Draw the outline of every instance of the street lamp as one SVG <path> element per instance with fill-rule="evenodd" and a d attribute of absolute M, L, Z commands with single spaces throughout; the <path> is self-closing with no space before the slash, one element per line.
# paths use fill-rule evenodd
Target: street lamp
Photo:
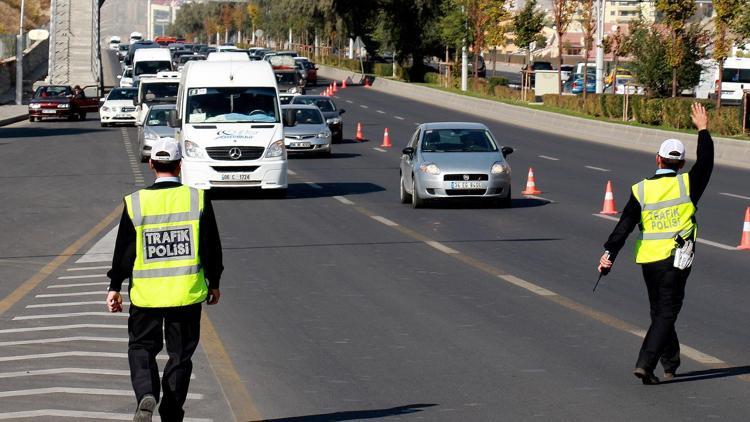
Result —
<path fill-rule="evenodd" d="M 16 45 L 16 98 L 15 102 L 18 106 L 22 104 L 23 90 L 23 35 L 25 4 L 25 0 L 21 0 L 20 9 L 20 13 L 19 32 Z"/>

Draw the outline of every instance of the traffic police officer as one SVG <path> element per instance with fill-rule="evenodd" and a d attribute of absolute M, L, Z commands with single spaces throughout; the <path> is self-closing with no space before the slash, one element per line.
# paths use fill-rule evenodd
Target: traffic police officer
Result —
<path fill-rule="evenodd" d="M 109 312 L 122 312 L 122 298 L 120 291 L 124 279 L 130 278 L 129 292 L 130 302 L 128 325 L 129 342 L 128 355 L 132 382 L 138 406 L 133 421 L 150 421 L 160 397 L 160 383 L 156 357 L 161 350 L 165 338 L 169 357 L 161 383 L 162 394 L 158 410 L 163 421 L 182 421 L 184 414 L 182 407 L 186 399 L 192 368 L 191 358 L 198 344 L 200 331 L 201 303 L 205 301 L 210 305 L 218 303 L 220 295 L 219 282 L 223 269 L 220 239 L 211 204 L 202 191 L 181 184 L 179 178 L 181 166 L 181 155 L 177 143 L 171 139 L 163 139 L 156 142 L 151 151 L 150 167 L 156 172 L 156 180 L 153 185 L 125 197 L 125 208 L 121 219 L 114 251 L 112 268 L 107 274 L 111 280 L 107 301 Z"/>
<path fill-rule="evenodd" d="M 697 204 L 708 184 L 714 164 L 714 151 L 713 142 L 708 131 L 708 118 L 705 108 L 697 103 L 693 103 L 691 115 L 693 122 L 699 131 L 696 162 L 687 174 L 677 174 L 685 163 L 685 148 L 679 140 L 670 139 L 663 142 L 656 157 L 657 170 L 655 175 L 632 186 L 632 193 L 619 221 L 605 245 L 605 252 L 600 259 L 599 272 L 608 272 L 629 235 L 637 225 L 641 232 L 636 242 L 635 261 L 641 265 L 649 297 L 651 324 L 642 344 L 634 373 L 644 384 L 657 384 L 660 380 L 653 374 L 659 360 L 664 369 L 664 378 L 668 380 L 673 378 L 680 364 L 680 351 L 675 324 L 683 302 L 686 282 L 691 270 L 692 255 L 697 229 L 695 214 Z"/>

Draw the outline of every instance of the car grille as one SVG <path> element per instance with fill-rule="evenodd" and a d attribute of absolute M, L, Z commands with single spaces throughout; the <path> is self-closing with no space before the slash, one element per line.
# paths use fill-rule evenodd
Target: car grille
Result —
<path fill-rule="evenodd" d="M 488 180 L 488 174 L 445 174 L 444 177 L 444 181 L 484 181 Z M 464 176 L 469 176 L 469 178 L 465 180 Z"/>
<path fill-rule="evenodd" d="M 314 135 L 295 135 L 285 136 L 285 138 L 294 141 L 303 140 L 307 139 L 311 139 L 316 137 L 316 135 L 312 134 Z"/>
<path fill-rule="evenodd" d="M 219 147 L 207 147 L 206 150 L 210 158 L 216 160 L 235 161 L 235 159 L 231 158 L 229 154 L 231 149 L 236 148 L 240 148 L 241 156 L 237 160 L 256 160 L 263 156 L 264 148 L 262 147 L 240 146 L 241 147 L 225 146 Z"/>
<path fill-rule="evenodd" d="M 480 196 L 485 195 L 486 189 L 447 189 L 446 194 L 450 196 Z"/>
<path fill-rule="evenodd" d="M 259 166 L 211 166 L 211 168 L 218 172 L 226 172 L 224 173 L 233 172 L 242 172 L 247 173 L 254 172 Z"/>

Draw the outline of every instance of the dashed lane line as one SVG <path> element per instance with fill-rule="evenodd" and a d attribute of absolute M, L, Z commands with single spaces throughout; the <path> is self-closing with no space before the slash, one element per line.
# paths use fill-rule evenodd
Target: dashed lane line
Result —
<path fill-rule="evenodd" d="M 0 357 L 0 362 L 5 362 L 29 360 L 58 358 L 63 357 L 100 357 L 119 358 L 128 359 L 128 353 L 89 351 L 67 351 L 65 352 L 58 352 L 38 354 L 28 354 L 12 356 L 4 356 Z M 156 359 L 164 360 L 168 359 L 168 355 L 157 355 Z"/>
<path fill-rule="evenodd" d="M 64 297 L 81 296 L 98 295 L 104 298 L 106 292 L 100 291 L 87 291 L 85 292 L 64 293 L 46 294 L 41 294 L 35 295 L 35 298 L 43 298 Z M 121 295 L 128 295 L 128 292 L 122 290 Z"/>
<path fill-rule="evenodd" d="M 103 412 L 75 411 L 59 409 L 44 409 L 39 410 L 12 412 L 6 412 L 0 413 L 0 420 L 24 419 L 41 417 L 54 418 L 70 418 L 74 420 L 88 419 L 97 420 L 120 420 L 129 421 L 133 419 L 133 414 L 127 414 Z M 184 418 L 183 422 L 213 422 L 213 419 L 197 418 Z M 153 421 L 161 421 L 160 417 L 154 416 Z"/>
<path fill-rule="evenodd" d="M 42 339 L 24 340 L 0 342 L 0 347 L 25 345 L 34 344 L 49 344 L 54 343 L 77 342 L 87 341 L 90 342 L 124 342 L 126 343 L 130 340 L 126 337 L 106 337 L 84 336 L 74 336 L 72 337 L 44 338 Z"/>
<path fill-rule="evenodd" d="M 429 240 L 428 240 L 424 242 L 424 243 L 444 253 L 452 255 L 459 254 L 459 251 L 458 251 L 443 244 L 437 241 Z"/>
<path fill-rule="evenodd" d="M 381 148 L 375 147 L 373 149 L 379 152 L 380 152 L 384 153 L 388 151 L 384 149 Z"/>
<path fill-rule="evenodd" d="M 0 334 L 8 334 L 29 332 L 46 331 L 73 330 L 90 329 L 95 329 L 99 328 L 104 329 L 126 329 L 128 328 L 127 324 L 72 324 L 68 325 L 46 326 L 5 329 L 0 329 Z"/>
<path fill-rule="evenodd" d="M 120 396 L 133 396 L 133 390 L 107 389 L 84 388 L 68 387 L 48 387 L 46 388 L 28 389 L 22 390 L 0 391 L 0 398 L 9 397 L 15 397 L 41 395 L 52 394 L 70 394 L 93 395 Z M 204 394 L 192 393 L 187 393 L 187 399 L 194 400 L 200 400 L 204 398 Z"/>
<path fill-rule="evenodd" d="M 611 170 L 603 168 L 592 166 L 587 165 L 583 167 L 593 170 L 603 172 L 610 172 Z"/>
<path fill-rule="evenodd" d="M 723 192 L 718 193 L 721 195 L 723 195 L 729 197 L 735 198 L 737 199 L 750 200 L 750 197 L 746 196 L 729 193 Z"/>
<path fill-rule="evenodd" d="M 552 161 L 558 161 L 561 159 L 544 155 L 540 155 L 537 157 L 544 159 Z"/>
<path fill-rule="evenodd" d="M 112 267 L 110 266 L 95 266 L 93 267 L 82 267 L 74 268 L 76 267 L 66 269 L 66 271 L 79 271 L 96 270 L 109 269 Z"/>
<path fill-rule="evenodd" d="M 364 109 L 368 109 L 369 107 L 366 105 L 362 105 L 364 104 L 360 105 L 360 107 Z"/>
<path fill-rule="evenodd" d="M 59 280 L 67 280 L 78 279 L 99 278 L 105 278 L 108 276 L 105 274 L 88 274 L 86 275 L 64 276 L 60 276 L 56 278 Z"/>
<path fill-rule="evenodd" d="M 128 317 L 130 314 L 119 312 L 115 313 L 107 312 L 96 312 L 93 311 L 89 312 L 79 312 L 69 313 L 53 314 L 31 315 L 16 316 L 12 320 L 16 321 L 25 320 L 51 319 L 64 318 L 69 318 L 86 316 L 109 317 L 107 316 L 122 317 Z"/>
<path fill-rule="evenodd" d="M 343 204 L 348 205 L 353 205 L 354 203 L 354 202 L 345 197 L 341 196 L 334 196 L 333 198 Z"/>
<path fill-rule="evenodd" d="M 400 116 L 394 115 L 393 117 L 398 120 L 402 120 L 402 121 L 406 119 Z"/>
<path fill-rule="evenodd" d="M 381 110 L 376 110 L 377 113 L 382 114 L 386 114 L 386 112 Z"/>
<path fill-rule="evenodd" d="M 50 303 L 38 304 L 34 304 L 26 305 L 26 309 L 41 308 L 50 308 L 65 307 L 80 306 L 99 305 L 103 307 L 105 306 L 104 300 L 100 300 L 96 301 L 89 301 L 67 302 Z M 130 305 L 131 302 L 123 301 L 123 306 Z"/>
<path fill-rule="evenodd" d="M 508 274 L 498 274 L 497 277 L 517 286 L 530 291 L 538 295 L 543 296 L 556 296 L 556 293 L 544 288 L 528 282 L 512 275 Z"/>
<path fill-rule="evenodd" d="M 17 372 L 12 372 L 0 373 L 0 379 L 6 378 L 18 378 L 45 375 L 57 375 L 70 374 L 116 376 L 130 377 L 130 370 L 120 370 L 100 368 L 82 368 L 68 367 L 66 368 L 36 369 Z M 189 378 L 192 380 L 198 379 L 193 372 Z"/>
<path fill-rule="evenodd" d="M 391 220 L 381 216 L 375 215 L 370 217 L 373 218 L 373 219 L 387 226 L 394 227 L 394 226 L 398 226 L 398 224 Z"/>
<path fill-rule="evenodd" d="M 355 103 L 351 100 L 347 100 L 349 99 L 345 100 L 347 103 L 351 104 Z"/>

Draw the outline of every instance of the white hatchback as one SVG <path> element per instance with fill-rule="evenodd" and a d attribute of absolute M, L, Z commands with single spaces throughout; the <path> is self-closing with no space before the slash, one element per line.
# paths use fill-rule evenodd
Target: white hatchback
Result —
<path fill-rule="evenodd" d="M 136 88 L 114 88 L 109 93 L 100 108 L 100 118 L 101 126 L 104 127 L 116 124 L 126 124 L 135 125 L 137 117 L 137 112 L 133 100 L 136 96 L 138 91 Z"/>

